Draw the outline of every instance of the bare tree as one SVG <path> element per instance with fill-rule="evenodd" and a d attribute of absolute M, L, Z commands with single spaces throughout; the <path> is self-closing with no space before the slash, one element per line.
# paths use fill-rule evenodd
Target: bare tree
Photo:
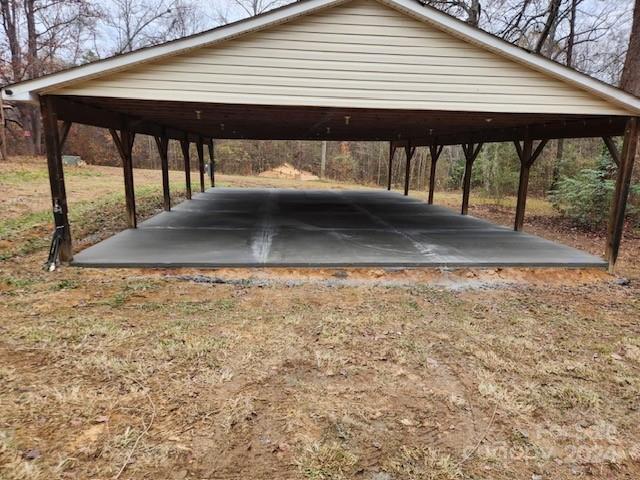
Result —
<path fill-rule="evenodd" d="M 255 16 L 277 7 L 285 4 L 290 2 L 287 0 L 232 0 L 233 3 L 239 7 L 245 13 L 249 16 Z"/>
<path fill-rule="evenodd" d="M 558 16 L 561 4 L 561 0 L 550 0 L 548 10 L 547 18 L 543 29 L 538 38 L 536 46 L 534 50 L 537 53 L 541 53 L 546 43 L 550 41 L 554 41 L 554 35 L 558 22 Z"/>
<path fill-rule="evenodd" d="M 469 24 L 477 27 L 480 22 L 480 18 L 482 11 L 481 0 L 421 0 L 424 4 L 433 6 L 442 10 L 456 17 L 464 17 L 465 21 Z"/>
<path fill-rule="evenodd" d="M 576 28 L 577 6 L 579 0 L 571 0 L 569 23 L 569 35 L 567 40 L 566 57 L 566 64 L 569 68 L 573 66 L 573 55 L 575 44 L 575 32 Z M 560 176 L 561 168 L 564 156 L 565 139 L 559 139 L 557 142 L 556 154 L 555 161 L 553 166 L 550 190 L 554 190 L 557 186 Z"/>
<path fill-rule="evenodd" d="M 633 15 L 633 23 L 622 76 L 621 87 L 625 90 L 636 95 L 640 96 L 640 0 L 636 0 Z"/>
<path fill-rule="evenodd" d="M 184 0 L 112 0 L 112 6 L 105 19 L 105 24 L 111 31 L 116 43 L 114 53 L 119 54 L 129 52 L 147 46 L 156 44 L 193 33 L 201 26 L 195 5 Z"/>
<path fill-rule="evenodd" d="M 12 83 L 39 76 L 75 63 L 69 54 L 78 51 L 78 45 L 82 43 L 84 34 L 93 28 L 100 12 L 90 0 L 0 0 L 0 11 L 2 18 L 3 37 L 0 44 L 2 67 L 0 71 L 3 83 Z M 40 153 L 41 145 L 41 134 L 39 114 L 35 108 L 27 105 L 21 105 L 18 110 L 32 154 Z"/>
<path fill-rule="evenodd" d="M 203 21 L 204 16 L 202 11 L 195 3 L 184 0 L 176 0 L 171 8 L 171 15 L 162 19 L 160 28 L 166 32 L 166 36 L 165 41 L 190 35 L 199 32 L 205 28 Z"/>

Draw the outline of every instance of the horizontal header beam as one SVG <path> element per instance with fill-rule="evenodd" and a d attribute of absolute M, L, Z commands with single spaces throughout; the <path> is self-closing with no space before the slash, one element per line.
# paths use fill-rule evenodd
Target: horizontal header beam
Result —
<path fill-rule="evenodd" d="M 512 141 L 516 139 L 530 138 L 534 140 L 568 138 L 608 137 L 622 135 L 628 117 L 614 116 L 539 115 L 509 114 L 492 115 L 484 113 L 378 109 L 343 109 L 323 107 L 292 107 L 162 101 L 136 101 L 98 97 L 51 96 L 60 120 L 106 128 L 119 128 L 123 117 L 130 120 L 131 128 L 138 133 L 159 136 L 164 127 L 169 138 L 182 140 L 186 131 L 191 141 L 197 141 L 198 137 L 224 139 L 269 140 L 393 141 L 395 146 L 402 148 L 409 143 L 416 146 Z"/>
<path fill-rule="evenodd" d="M 527 138 L 534 140 L 548 140 L 582 138 L 594 138 L 602 136 L 618 136 L 623 135 L 627 117 L 612 117 L 595 120 L 570 122 L 562 122 L 558 124 L 550 124 L 534 125 L 522 127 L 479 130 L 461 134 L 449 134 L 410 139 L 411 144 L 417 146 L 447 145 L 457 145 L 465 143 L 494 143 L 512 141 Z M 409 142 L 405 140 L 396 140 L 392 143 L 398 148 L 405 146 Z"/>
<path fill-rule="evenodd" d="M 128 120 L 128 127 L 131 132 L 160 137 L 164 135 L 168 138 L 181 141 L 185 139 L 185 132 L 190 142 L 197 142 L 200 137 L 209 138 L 201 132 L 186 131 L 177 128 L 152 122 L 136 116 L 123 114 L 105 109 L 68 100 L 66 97 L 50 96 L 54 108 L 59 120 L 80 124 L 112 129 L 120 129 L 124 117 Z"/>

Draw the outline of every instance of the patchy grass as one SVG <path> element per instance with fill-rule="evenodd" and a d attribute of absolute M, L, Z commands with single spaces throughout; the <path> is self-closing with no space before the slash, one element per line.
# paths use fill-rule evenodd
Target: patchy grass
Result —
<path fill-rule="evenodd" d="M 358 458 L 338 443 L 324 444 L 313 443 L 303 449 L 297 461 L 300 471 L 304 477 L 313 480 L 340 480 L 351 477 L 355 472 L 355 467 L 358 461 Z"/>
<path fill-rule="evenodd" d="M 396 477 L 409 480 L 454 480 L 464 478 L 459 465 L 448 455 L 439 453 L 437 450 L 427 447 L 418 448 L 402 447 L 397 458 L 392 460 L 389 464 L 389 471 L 394 473 Z"/>
<path fill-rule="evenodd" d="M 591 272 L 527 271 L 347 271 L 344 279 L 335 278 L 335 271 L 216 271 L 217 284 L 194 281 L 194 271 L 61 269 L 51 274 L 41 271 L 50 231 L 47 207 L 46 177 L 28 174 L 29 166 L 21 166 L 25 172 L 12 176 L 3 203 L 29 193 L 30 205 L 2 211 L 2 242 L 10 253 L 0 265 L 0 479 L 91 478 L 177 478 L 237 478 L 402 480 L 406 479 L 633 478 L 640 476 L 640 323 L 640 297 L 636 239 L 627 240 L 621 267 L 632 283 L 621 287 L 609 277 Z M 100 183 L 90 175 L 68 175 L 74 238 L 84 247 L 124 227 L 121 177 L 117 169 L 99 168 Z M 594 250 L 598 239 L 563 229 L 552 229 L 542 205 L 530 227 L 549 237 Z M 142 217 L 153 214 L 161 204 L 156 172 L 136 172 L 138 200 Z M 506 223 L 510 220 L 499 205 L 475 203 L 475 213 Z M 271 185 L 264 179 L 222 177 L 230 185 Z"/>
<path fill-rule="evenodd" d="M 515 212 L 517 201 L 517 197 L 513 196 L 507 196 L 499 200 L 483 195 L 477 194 L 471 196 L 470 201 L 472 210 L 475 208 L 489 208 L 498 211 L 506 211 Z M 533 197 L 528 197 L 526 206 L 528 215 L 540 215 L 552 217 L 558 216 L 558 212 L 555 211 L 552 206 L 546 199 Z M 461 206 L 462 196 L 460 192 L 443 191 L 445 192 L 436 192 L 434 196 L 434 203 L 452 208 L 458 210 Z M 409 192 L 413 196 L 424 199 L 426 194 L 423 192 Z"/>

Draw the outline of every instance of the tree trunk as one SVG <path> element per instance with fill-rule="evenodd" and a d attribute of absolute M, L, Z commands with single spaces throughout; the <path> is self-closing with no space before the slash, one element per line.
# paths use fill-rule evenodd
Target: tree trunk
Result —
<path fill-rule="evenodd" d="M 27 47 L 26 70 L 26 78 L 29 79 L 37 77 L 43 73 L 40 68 L 38 62 L 38 52 L 35 11 L 34 0 L 25 0 L 24 8 L 27 26 Z M 29 107 L 27 113 L 28 122 L 27 127 L 30 131 L 29 143 L 30 149 L 32 155 L 39 155 L 41 152 L 41 121 L 38 109 L 33 107 Z"/>
<path fill-rule="evenodd" d="M 548 40 L 550 39 L 550 34 L 554 29 L 557 21 L 561 0 L 551 0 L 549 7 L 549 11 L 546 23 L 544 28 L 539 37 L 535 50 L 536 53 L 541 53 L 543 48 Z"/>
<path fill-rule="evenodd" d="M 575 44 L 575 31 L 577 8 L 577 0 L 572 0 L 570 15 L 569 36 L 567 40 L 566 63 L 567 66 L 572 67 Z M 554 190 L 557 186 L 559 180 L 562 162 L 563 161 L 565 140 L 560 138 L 557 142 L 556 156 L 552 176 L 552 180 L 550 190 Z"/>
<path fill-rule="evenodd" d="M 557 142 L 556 156 L 553 168 L 552 175 L 552 180 L 550 186 L 550 190 L 555 190 L 557 186 L 558 182 L 560 178 L 561 167 L 564 154 L 564 139 L 558 139 Z"/>
<path fill-rule="evenodd" d="M 468 14 L 467 23 L 473 26 L 477 27 L 479 24 L 481 12 L 482 11 L 481 7 L 480 0 L 472 0 L 471 5 L 468 10 Z"/>
<path fill-rule="evenodd" d="M 640 0 L 636 0 L 633 16 L 633 25 L 626 59 L 622 76 L 621 84 L 621 88 L 635 95 L 640 95 Z"/>

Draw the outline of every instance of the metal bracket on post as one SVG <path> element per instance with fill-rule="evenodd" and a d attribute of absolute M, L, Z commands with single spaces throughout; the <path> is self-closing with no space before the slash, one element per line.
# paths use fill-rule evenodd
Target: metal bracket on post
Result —
<path fill-rule="evenodd" d="M 64 238 L 65 228 L 63 220 L 63 211 L 57 199 L 56 199 L 54 204 L 53 213 L 56 226 L 53 235 L 48 257 L 44 267 L 47 271 L 52 272 L 56 270 L 60 263 L 60 249 L 63 238 Z"/>

